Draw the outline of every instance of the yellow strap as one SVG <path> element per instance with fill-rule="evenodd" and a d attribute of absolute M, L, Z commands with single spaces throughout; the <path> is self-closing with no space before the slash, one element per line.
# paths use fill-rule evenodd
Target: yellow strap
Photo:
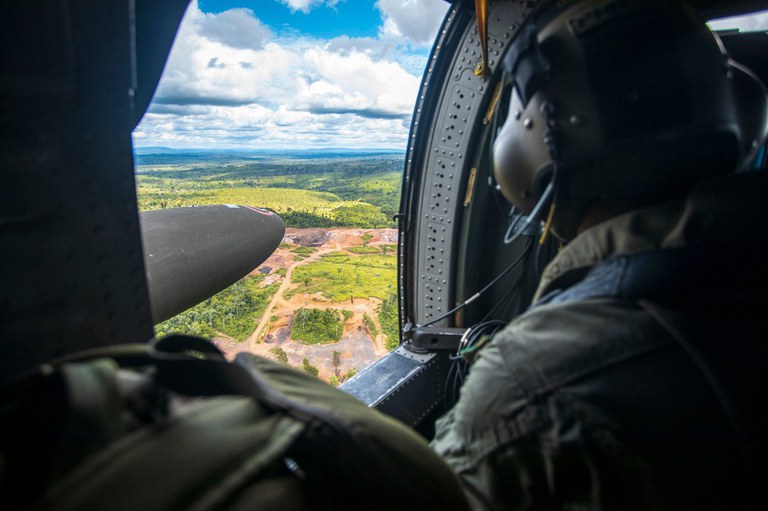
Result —
<path fill-rule="evenodd" d="M 478 27 L 478 32 L 481 44 L 482 52 L 482 61 L 476 68 L 474 73 L 478 76 L 483 76 L 487 73 L 488 63 L 487 36 L 488 3 L 488 0 L 475 0 L 475 4 Z"/>
<path fill-rule="evenodd" d="M 555 207 L 556 205 L 554 200 L 551 205 L 544 229 L 540 238 L 539 242 L 540 246 L 544 244 L 547 238 L 550 231 L 555 211 Z"/>

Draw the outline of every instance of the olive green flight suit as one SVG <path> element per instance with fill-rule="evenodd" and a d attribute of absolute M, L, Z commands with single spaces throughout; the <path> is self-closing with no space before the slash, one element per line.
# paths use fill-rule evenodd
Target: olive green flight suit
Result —
<path fill-rule="evenodd" d="M 455 469 L 473 506 L 482 509 L 720 509 L 749 508 L 743 463 L 729 416 L 707 375 L 658 318 L 633 298 L 596 297 L 536 306 L 512 322 L 479 352 L 455 407 L 438 420 L 432 447 Z M 545 269 L 534 301 L 580 282 L 593 266 L 614 256 L 686 248 L 693 254 L 722 254 L 711 275 L 700 275 L 688 290 L 706 305 L 675 304 L 700 328 L 697 335 L 722 345 L 723 353 L 738 353 L 741 347 L 720 336 L 724 330 L 713 318 L 722 310 L 744 323 L 737 342 L 768 344 L 764 317 L 768 315 L 766 278 L 738 265 L 742 253 L 767 253 L 768 187 L 765 175 L 722 178 L 699 187 L 685 200 L 629 212 L 592 227 L 570 242 Z M 750 381 L 765 374 L 765 349 L 758 347 L 752 360 L 742 361 L 750 387 L 768 389 L 768 385 Z M 765 411 L 759 413 L 757 424 L 765 425 Z"/>

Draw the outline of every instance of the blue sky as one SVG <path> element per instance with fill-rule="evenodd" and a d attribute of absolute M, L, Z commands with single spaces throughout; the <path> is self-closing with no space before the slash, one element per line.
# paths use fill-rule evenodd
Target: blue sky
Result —
<path fill-rule="evenodd" d="M 248 1 L 226 0 L 202 0 L 198 3 L 203 12 L 219 13 L 232 8 L 243 7 L 253 10 L 262 22 L 278 30 L 286 28 L 295 30 L 304 34 L 320 38 L 331 38 L 343 35 L 354 37 L 376 37 L 379 27 L 382 22 L 381 12 L 375 8 L 375 0 L 349 0 L 332 5 L 325 3 L 318 5 L 305 13 L 300 10 L 293 10 L 286 3 L 275 0 L 254 0 Z"/>
<path fill-rule="evenodd" d="M 737 29 L 743 32 L 760 31 L 768 30 L 768 11 L 760 11 L 749 15 L 724 18 L 712 21 L 709 24 L 712 29 L 717 30 Z"/>
<path fill-rule="evenodd" d="M 152 105 L 133 135 L 136 147 L 159 146 L 179 148 L 310 148 L 339 147 L 404 149 L 414 101 L 433 39 L 449 4 L 441 0 L 192 0 L 179 30 Z"/>

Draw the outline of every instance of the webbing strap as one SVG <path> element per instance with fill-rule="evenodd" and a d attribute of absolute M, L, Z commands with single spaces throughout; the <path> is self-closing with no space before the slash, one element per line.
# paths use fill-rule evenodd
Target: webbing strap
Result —
<path fill-rule="evenodd" d="M 343 423 L 323 408 L 294 400 L 272 389 L 260 374 L 247 363 L 247 358 L 237 357 L 235 363 L 228 362 L 215 345 L 204 339 L 181 335 L 174 335 L 151 341 L 149 348 L 149 356 L 156 363 L 158 382 L 173 391 L 181 394 L 197 396 L 240 395 L 252 397 L 261 404 L 276 412 L 280 412 L 306 423 L 315 423 L 319 421 L 330 427 L 351 446 L 357 445 Z"/>
<path fill-rule="evenodd" d="M 605 297 L 612 297 L 632 300 L 643 299 L 669 304 L 703 304 L 710 305 L 735 298 L 745 299 L 747 290 L 755 288 L 753 280 L 764 273 L 765 264 L 761 254 L 746 253 L 741 255 L 730 252 L 726 254 L 720 251 L 704 247 L 699 249 L 679 248 L 647 251 L 632 254 L 615 256 L 599 263 L 590 269 L 584 278 L 572 286 L 552 291 L 532 305 L 531 309 L 542 305 Z M 737 290 L 737 296 L 730 296 L 731 290 Z"/>

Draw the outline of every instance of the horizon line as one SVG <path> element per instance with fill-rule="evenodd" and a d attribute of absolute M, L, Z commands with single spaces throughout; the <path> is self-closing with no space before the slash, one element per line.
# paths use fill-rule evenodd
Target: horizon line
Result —
<path fill-rule="evenodd" d="M 280 148 L 242 148 L 220 147 L 181 147 L 159 146 L 134 146 L 132 151 L 153 150 L 190 151 L 221 151 L 244 152 L 275 152 L 279 151 L 296 152 L 325 151 L 338 151 L 361 152 L 379 151 L 396 152 L 406 153 L 406 148 L 370 147 L 361 148 L 357 147 L 325 147 L 293 148 L 288 147 Z"/>

